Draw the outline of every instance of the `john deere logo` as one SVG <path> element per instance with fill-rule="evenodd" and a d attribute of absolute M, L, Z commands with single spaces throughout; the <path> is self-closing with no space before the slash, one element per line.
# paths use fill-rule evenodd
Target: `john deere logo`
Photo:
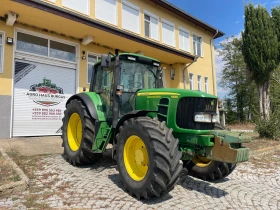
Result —
<path fill-rule="evenodd" d="M 210 104 L 205 105 L 205 110 L 203 111 L 215 111 L 215 106 L 214 105 L 215 103 L 213 99 L 210 103 Z"/>
<path fill-rule="evenodd" d="M 51 80 L 44 78 L 42 83 L 36 84 L 30 86 L 30 92 L 29 92 L 25 94 L 36 103 L 43 106 L 47 106 L 47 107 L 56 105 L 62 102 L 65 98 L 62 88 L 56 86 L 56 84 L 51 83 Z"/>

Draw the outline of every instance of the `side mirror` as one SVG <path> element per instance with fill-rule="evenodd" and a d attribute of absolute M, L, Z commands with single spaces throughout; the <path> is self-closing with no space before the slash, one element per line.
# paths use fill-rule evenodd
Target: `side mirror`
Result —
<path fill-rule="evenodd" d="M 170 76 L 171 80 L 174 80 L 175 76 L 175 71 L 176 70 L 172 69 L 170 71 Z"/>
<path fill-rule="evenodd" d="M 108 53 L 108 55 L 106 54 L 102 54 L 101 57 L 101 67 L 110 68 L 111 64 L 111 57 Z"/>

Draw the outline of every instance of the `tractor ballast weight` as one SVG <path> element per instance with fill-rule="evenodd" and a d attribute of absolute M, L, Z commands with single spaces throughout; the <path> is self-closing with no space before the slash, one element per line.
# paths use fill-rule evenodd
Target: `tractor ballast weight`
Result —
<path fill-rule="evenodd" d="M 187 169 L 190 175 L 206 180 L 218 180 L 227 176 L 236 168 L 236 163 L 247 161 L 250 153 L 249 149 L 243 147 L 242 143 L 250 142 L 250 138 L 242 134 L 222 130 L 217 127 L 217 97 L 200 91 L 162 88 L 162 71 L 158 60 L 137 54 L 125 53 L 118 55 L 117 52 L 116 56 L 102 55 L 102 60 L 94 65 L 90 91 L 77 94 L 67 100 L 65 115 L 63 119 L 62 134 L 64 153 L 64 158 L 73 165 L 78 165 L 94 163 L 96 159 L 101 157 L 110 142 L 113 146 L 112 156 L 117 162 L 117 167 L 124 185 L 131 195 L 141 198 L 159 197 L 173 189 L 178 180 L 183 167 Z"/>

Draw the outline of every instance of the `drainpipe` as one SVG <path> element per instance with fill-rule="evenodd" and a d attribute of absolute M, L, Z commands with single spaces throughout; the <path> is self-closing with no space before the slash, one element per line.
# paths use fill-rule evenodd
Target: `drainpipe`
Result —
<path fill-rule="evenodd" d="M 193 62 L 187 65 L 183 70 L 183 75 L 184 85 L 184 89 L 186 89 L 186 69 L 191 66 L 191 65 L 197 61 L 198 57 L 196 56 L 193 61 Z"/>
<path fill-rule="evenodd" d="M 218 35 L 219 31 L 217 30 L 216 29 L 216 33 L 210 40 L 210 46 L 211 58 L 212 68 L 212 72 L 213 88 L 213 95 L 217 94 L 216 93 L 216 87 L 215 82 L 216 78 L 214 81 L 214 67 L 213 56 L 213 52 L 212 47 L 213 49 L 214 38 Z"/>

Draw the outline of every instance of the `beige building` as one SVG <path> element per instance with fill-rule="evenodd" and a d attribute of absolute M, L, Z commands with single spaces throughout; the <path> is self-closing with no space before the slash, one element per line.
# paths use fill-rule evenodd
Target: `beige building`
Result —
<path fill-rule="evenodd" d="M 92 72 L 92 66 L 101 55 L 118 49 L 123 52 L 138 53 L 161 60 L 164 71 L 164 87 L 200 90 L 217 95 L 216 84 L 216 78 L 213 40 L 224 35 L 222 32 L 195 18 L 189 14 L 165 0 L 38 0 L 1 0 L 0 7 L 0 138 L 8 138 L 14 136 L 60 135 L 61 118 L 63 114 L 65 102 L 71 95 L 81 91 L 88 90 Z M 42 98 L 42 94 L 49 94 L 51 90 L 52 94 L 48 100 Z M 174 80 L 170 80 L 170 72 L 175 74 Z M 36 122 L 34 127 L 31 122 Z"/>

